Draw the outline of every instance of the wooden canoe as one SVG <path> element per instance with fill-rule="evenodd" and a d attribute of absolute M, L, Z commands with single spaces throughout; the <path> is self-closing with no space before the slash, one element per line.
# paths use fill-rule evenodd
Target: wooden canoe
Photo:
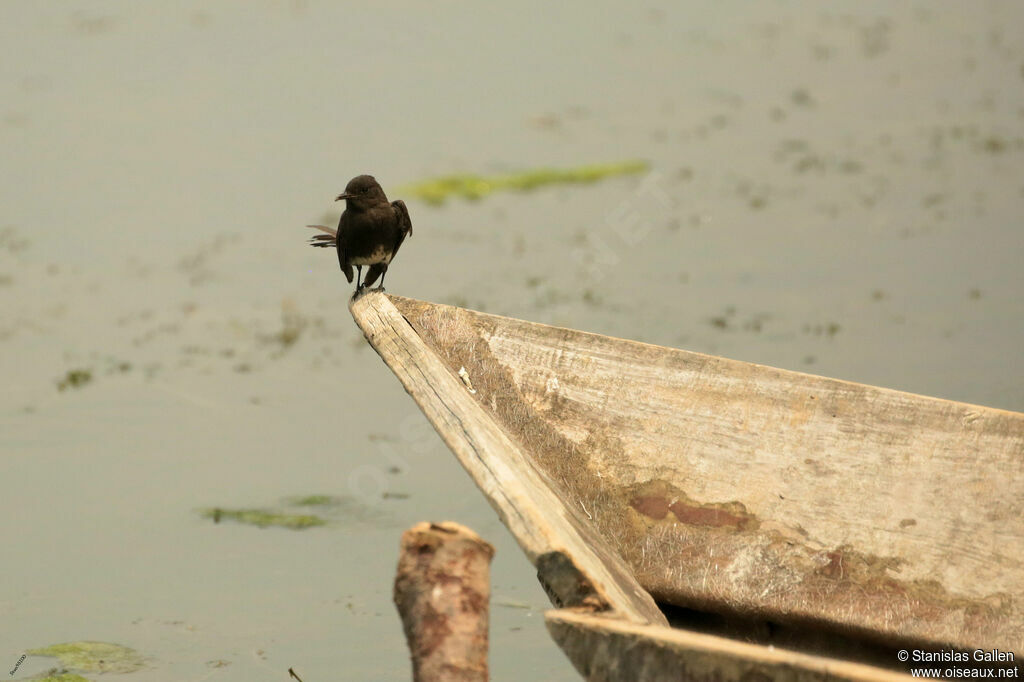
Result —
<path fill-rule="evenodd" d="M 850 679 L 902 678 L 911 665 L 897 661 L 897 650 L 999 650 L 1024 655 L 1024 414 L 970 405 L 370 292 L 349 305 L 355 320 L 491 503 L 531 561 L 556 608 L 547 615 L 549 630 L 574 664 L 589 679 Z"/>

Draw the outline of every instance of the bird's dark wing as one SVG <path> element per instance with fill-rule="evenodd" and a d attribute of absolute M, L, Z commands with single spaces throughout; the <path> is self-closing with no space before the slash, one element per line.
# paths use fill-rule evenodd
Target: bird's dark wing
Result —
<path fill-rule="evenodd" d="M 330 247 L 332 248 L 336 246 L 336 239 L 337 231 L 329 227 L 320 225 L 307 225 L 307 227 L 319 230 L 325 233 L 316 235 L 310 238 L 310 244 L 315 247 Z"/>
<path fill-rule="evenodd" d="M 405 238 L 412 234 L 412 226 L 410 217 L 405 202 L 401 200 L 391 201 L 391 205 L 397 220 L 399 229 L 396 235 L 392 255 L 393 260 Z"/>
<path fill-rule="evenodd" d="M 405 203 L 401 200 L 396 200 L 390 203 L 394 210 L 400 226 L 402 230 L 403 236 L 411 236 L 412 232 L 412 225 L 409 213 Z"/>
<path fill-rule="evenodd" d="M 351 237 L 351 225 L 349 220 L 348 211 L 346 210 L 339 219 L 339 224 L 335 242 L 340 269 L 341 269 L 350 284 L 353 280 L 353 269 L 351 264 L 348 259 L 347 251 Z"/>

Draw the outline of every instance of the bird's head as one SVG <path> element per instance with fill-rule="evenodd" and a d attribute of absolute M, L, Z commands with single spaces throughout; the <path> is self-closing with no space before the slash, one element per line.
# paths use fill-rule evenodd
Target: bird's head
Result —
<path fill-rule="evenodd" d="M 352 179 L 347 185 L 344 192 L 336 197 L 336 201 L 346 200 L 347 207 L 363 209 L 378 205 L 387 203 L 387 198 L 382 188 L 372 175 L 361 175 Z"/>

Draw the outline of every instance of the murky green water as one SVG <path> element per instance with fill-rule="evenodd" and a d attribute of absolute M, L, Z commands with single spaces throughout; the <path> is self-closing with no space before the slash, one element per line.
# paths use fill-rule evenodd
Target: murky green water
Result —
<path fill-rule="evenodd" d="M 495 679 L 573 679 L 574 673 L 542 628 L 546 599 L 507 532 L 353 325 L 345 307 L 350 292 L 331 254 L 306 247 L 307 223 L 337 219 L 333 198 L 356 173 L 373 172 L 387 189 L 434 176 L 468 172 L 485 176 L 640 159 L 651 164 L 650 174 L 430 206 L 406 196 L 416 230 L 386 279 L 393 293 L 970 402 L 1024 411 L 1024 137 L 1024 5 L 1014 2 L 671 4 L 651 5 L 410 3 L 353 6 L 284 0 L 266 3 L 5 3 L 0 10 L 5 56 L 0 65 L 0 421 L 0 536 L 4 550 L 0 652 L 13 667 L 24 650 L 78 640 L 115 642 L 146 656 L 150 667 L 124 676 L 131 680 L 281 679 L 291 666 L 305 679 L 409 679 L 405 646 L 390 595 L 400 532 L 418 520 L 456 519 L 498 546 L 493 572 L 492 665 Z M 213 522 L 199 510 L 269 508 L 308 494 L 341 500 L 324 526 L 297 531 Z M 18 680 L 49 668 L 55 661 L 30 656 L 13 676 Z"/>

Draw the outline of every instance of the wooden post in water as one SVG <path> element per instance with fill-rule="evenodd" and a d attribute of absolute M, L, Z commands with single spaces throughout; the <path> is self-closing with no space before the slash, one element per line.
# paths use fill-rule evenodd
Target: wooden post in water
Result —
<path fill-rule="evenodd" d="M 400 555 L 394 589 L 394 601 L 401 617 L 412 660 L 414 682 L 487 682 L 488 676 L 489 567 L 495 549 L 468 528 L 452 522 L 434 523 L 421 522 L 402 534 Z"/>

